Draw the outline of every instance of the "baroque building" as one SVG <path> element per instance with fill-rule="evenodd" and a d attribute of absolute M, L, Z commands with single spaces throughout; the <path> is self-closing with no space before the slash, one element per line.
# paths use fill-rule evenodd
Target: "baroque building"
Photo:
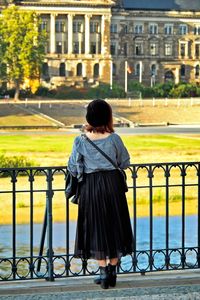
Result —
<path fill-rule="evenodd" d="M 47 31 L 48 39 L 46 50 L 46 56 L 42 70 L 41 81 L 57 86 L 61 84 L 80 87 L 89 85 L 94 86 L 101 82 L 108 83 L 119 82 L 124 85 L 126 68 L 128 64 L 128 78 L 139 81 L 146 85 L 151 85 L 169 80 L 173 80 L 177 83 L 181 81 L 200 83 L 200 9 L 199 0 L 170 0 L 166 1 L 154 0 L 149 1 L 141 0 L 57 0 L 18 0 L 15 4 L 24 10 L 34 10 L 42 17 L 41 28 Z"/>
<path fill-rule="evenodd" d="M 157 82 L 163 82 L 168 80 L 172 80 L 176 83 L 181 81 L 190 82 L 200 82 L 200 5 L 199 0 L 170 0 L 166 1 L 154 0 L 149 1 L 137 0 L 124 0 L 112 9 L 111 38 L 111 52 L 113 63 L 113 73 L 114 79 L 123 82 L 123 70 L 125 65 L 124 61 L 128 61 L 129 71 L 129 78 L 140 81 L 146 85 L 152 85 Z"/>

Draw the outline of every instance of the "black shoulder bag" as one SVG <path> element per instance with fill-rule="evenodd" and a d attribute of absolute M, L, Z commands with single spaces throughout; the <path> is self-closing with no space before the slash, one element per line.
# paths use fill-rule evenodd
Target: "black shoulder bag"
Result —
<path fill-rule="evenodd" d="M 75 177 L 67 170 L 66 178 L 65 189 L 65 195 L 67 200 L 71 198 L 71 202 L 75 204 L 78 204 L 78 201 L 80 193 L 80 183 L 79 183 L 77 178 Z"/>
<path fill-rule="evenodd" d="M 83 136 L 85 137 L 87 141 L 103 155 L 115 168 L 116 169 L 120 172 L 122 181 L 122 185 L 123 185 L 124 192 L 127 192 L 128 190 L 127 181 L 127 177 L 125 171 L 118 166 L 108 155 L 104 152 L 84 134 Z"/>

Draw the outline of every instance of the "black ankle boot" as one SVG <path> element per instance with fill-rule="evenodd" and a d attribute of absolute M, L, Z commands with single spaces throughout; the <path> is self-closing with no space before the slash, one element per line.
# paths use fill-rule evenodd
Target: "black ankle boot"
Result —
<path fill-rule="evenodd" d="M 108 276 L 108 268 L 107 266 L 105 267 L 99 267 L 100 271 L 100 276 L 94 280 L 94 283 L 99 284 L 101 284 L 101 286 L 103 289 L 107 289 L 109 287 Z"/>
<path fill-rule="evenodd" d="M 114 287 L 115 287 L 116 283 L 116 277 L 117 279 L 116 270 L 116 265 L 113 265 L 109 264 L 108 267 L 108 276 L 109 286 Z"/>

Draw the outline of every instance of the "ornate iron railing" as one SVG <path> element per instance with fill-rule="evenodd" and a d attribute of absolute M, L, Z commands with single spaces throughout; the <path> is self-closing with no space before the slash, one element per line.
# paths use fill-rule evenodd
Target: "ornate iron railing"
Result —
<path fill-rule="evenodd" d="M 43 278 L 50 280 L 61 277 L 89 275 L 95 275 L 98 271 L 98 265 L 93 260 L 78 260 L 73 257 L 73 245 L 75 234 L 77 207 L 65 200 L 64 192 L 66 172 L 66 167 L 34 167 L 32 168 L 0 168 L 0 280 L 18 280 Z M 138 272 L 143 273 L 151 271 L 171 270 L 200 267 L 200 162 L 175 162 L 177 163 L 132 164 L 127 171 L 129 188 L 127 196 L 136 246 L 135 252 L 131 255 L 121 259 L 118 269 L 119 273 L 130 272 Z"/>

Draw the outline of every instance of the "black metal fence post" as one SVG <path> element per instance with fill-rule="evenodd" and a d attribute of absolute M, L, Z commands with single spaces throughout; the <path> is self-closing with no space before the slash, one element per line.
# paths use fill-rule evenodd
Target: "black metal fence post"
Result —
<path fill-rule="evenodd" d="M 17 177 L 16 170 L 12 170 L 11 180 L 12 184 L 12 254 L 13 258 L 12 267 L 13 279 L 16 279 L 17 266 L 16 265 L 16 187 Z"/>
<path fill-rule="evenodd" d="M 197 172 L 198 180 L 198 255 L 197 253 L 198 266 L 200 269 L 200 163 L 198 163 L 198 168 Z"/>
<path fill-rule="evenodd" d="M 54 281 L 53 259 L 53 224 L 52 205 L 53 193 L 52 184 L 53 178 L 52 173 L 52 169 L 48 169 L 47 172 L 47 183 L 46 200 L 47 220 L 47 242 L 48 250 L 47 248 L 48 266 L 48 276 L 47 280 L 50 281 Z"/>

